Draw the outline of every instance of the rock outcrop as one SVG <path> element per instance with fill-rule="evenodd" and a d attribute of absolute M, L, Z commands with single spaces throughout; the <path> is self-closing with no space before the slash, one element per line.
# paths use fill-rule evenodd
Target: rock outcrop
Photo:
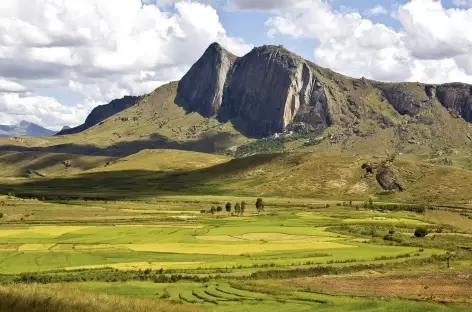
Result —
<path fill-rule="evenodd" d="M 401 192 L 405 189 L 397 182 L 397 178 L 395 173 L 391 166 L 386 163 L 377 164 L 375 163 L 364 163 L 361 168 L 366 171 L 364 178 L 371 174 L 375 174 L 376 180 L 383 189 L 387 191 L 396 191 Z"/>
<path fill-rule="evenodd" d="M 449 110 L 454 111 L 464 118 L 467 122 L 472 122 L 472 86 L 470 85 L 458 83 L 447 84 L 441 85 L 436 88 L 436 95 L 439 101 L 443 106 Z"/>
<path fill-rule="evenodd" d="M 197 112 L 206 117 L 216 117 L 222 122 L 231 121 L 236 129 L 248 136 L 265 137 L 288 131 L 292 123 L 303 123 L 316 134 L 332 126 L 339 126 L 357 135 L 364 136 L 378 129 L 394 127 L 400 122 L 421 123 L 430 126 L 434 124 L 435 117 L 448 115 L 441 111 L 440 104 L 456 116 L 461 116 L 467 121 L 472 122 L 472 86 L 464 84 L 426 85 L 419 83 L 385 83 L 373 81 L 364 78 L 355 79 L 344 76 L 318 66 L 292 53 L 281 46 L 264 46 L 255 48 L 247 54 L 238 58 L 227 51 L 217 43 L 213 43 L 180 81 L 175 102 L 190 112 Z"/>
<path fill-rule="evenodd" d="M 86 130 L 112 116 L 124 110 L 137 104 L 142 97 L 130 96 L 126 96 L 120 99 L 116 99 L 112 101 L 108 104 L 102 105 L 95 107 L 92 111 L 88 116 L 83 124 L 76 127 L 62 130 L 55 135 L 67 135 L 72 134 L 79 133 Z"/>
<path fill-rule="evenodd" d="M 216 115 L 220 108 L 222 101 L 225 84 L 228 78 L 228 75 L 237 57 L 227 51 L 218 44 L 213 42 L 207 49 L 201 58 L 194 64 L 186 75 L 180 80 L 176 99 L 176 103 L 183 106 L 186 110 L 199 112 L 203 116 L 208 117 Z"/>
<path fill-rule="evenodd" d="M 313 65 L 280 46 L 264 46 L 256 48 L 241 58 L 236 58 L 215 43 L 207 49 L 202 57 L 182 79 L 179 85 L 176 102 L 191 111 L 196 111 L 205 116 L 211 116 L 216 115 L 220 121 L 232 120 L 238 129 L 248 135 L 255 136 L 267 136 L 284 131 L 291 122 L 305 122 L 315 129 L 324 129 L 332 125 L 326 91 Z"/>

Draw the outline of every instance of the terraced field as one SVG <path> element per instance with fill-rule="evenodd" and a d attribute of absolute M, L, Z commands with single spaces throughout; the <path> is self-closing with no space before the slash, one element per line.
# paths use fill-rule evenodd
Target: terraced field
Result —
<path fill-rule="evenodd" d="M 228 216 L 225 212 L 221 214 L 222 219 L 187 211 L 188 220 L 172 219 L 165 224 L 35 225 L 4 225 L 0 230 L 0 273 L 11 274 L 57 270 L 99 269 L 108 267 L 122 270 L 153 269 L 179 270 L 212 269 L 253 269 L 259 266 L 276 267 L 292 267 L 310 264 L 327 264 L 347 262 L 375 262 L 378 258 L 395 260 L 403 254 L 411 258 L 423 258 L 443 252 L 437 249 L 426 249 L 418 253 L 418 248 L 410 247 L 378 245 L 366 240 L 359 240 L 351 236 L 330 232 L 327 226 L 348 223 L 356 223 L 355 219 L 346 220 L 339 217 L 310 213 L 281 216 L 264 216 L 250 215 L 243 217 Z M 370 218 L 361 218 L 356 221 L 361 224 L 373 222 L 410 225 L 425 224 L 418 220 L 374 216 Z M 168 218 L 182 216 L 182 211 L 164 211 Z"/>
<path fill-rule="evenodd" d="M 440 312 L 451 311 L 466 312 L 468 307 L 452 306 L 441 306 L 418 302 L 411 302 L 404 300 L 391 300 L 387 301 L 367 299 L 330 296 L 318 293 L 307 291 L 293 287 L 282 287 L 269 283 L 250 283 L 217 281 L 204 284 L 194 283 L 164 284 L 157 284 L 142 282 L 114 283 L 97 283 L 77 284 L 80 288 L 117 295 L 128 296 L 134 296 L 150 298 L 166 298 L 165 300 L 203 306 L 215 311 L 245 311 L 249 312 L 256 311 L 359 311 L 409 311 L 413 312 L 428 311 Z"/>
<path fill-rule="evenodd" d="M 470 227 L 466 216 L 446 211 L 428 211 L 421 213 L 402 211 L 380 211 L 364 208 L 359 203 L 345 204 L 328 201 L 280 198 L 263 198 L 267 205 L 262 213 L 255 211 L 254 198 L 223 196 L 193 196 L 185 197 L 165 196 L 149 201 L 61 200 L 52 201 L 0 196 L 0 208 L 4 213 L 0 228 L 0 282 L 54 284 L 44 286 L 44 292 L 63 287 L 78 288 L 86 292 L 83 296 L 92 302 L 103 293 L 110 295 L 141 297 L 183 311 L 265 311 L 435 311 L 439 312 L 468 311 L 469 306 L 463 307 L 452 304 L 470 304 L 465 287 L 471 281 L 463 276 L 471 269 L 467 249 L 472 247 Z M 409 281 L 406 285 L 417 289 L 417 297 L 406 297 L 403 289 L 395 288 L 387 301 L 370 292 L 363 292 L 362 283 L 368 283 L 365 289 L 375 289 L 376 280 L 386 285 L 391 281 Z M 447 252 L 454 252 L 458 259 L 452 259 L 456 274 L 441 280 L 435 278 L 421 279 L 416 272 L 449 272 L 444 261 Z M 212 206 L 225 206 L 227 201 L 233 203 L 246 201 L 248 205 L 243 216 L 223 212 L 207 213 Z M 425 238 L 415 238 L 413 234 L 418 227 L 426 227 L 431 233 Z M 435 288 L 443 284 L 453 290 L 444 295 Z M 346 287 L 336 287 L 337 281 L 344 282 Z M 446 301 L 447 305 L 433 304 Z M 458 228 L 452 225 L 460 220 Z M 37 291 L 34 287 L 24 291 Z"/>

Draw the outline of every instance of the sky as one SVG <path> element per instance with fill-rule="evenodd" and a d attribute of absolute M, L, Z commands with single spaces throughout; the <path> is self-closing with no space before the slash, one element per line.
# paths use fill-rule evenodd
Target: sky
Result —
<path fill-rule="evenodd" d="M 145 94 L 168 82 L 180 79 L 212 42 L 218 42 L 234 54 L 242 56 L 256 46 L 267 44 L 283 45 L 294 52 L 320 65 L 356 78 L 363 77 L 384 81 L 418 81 L 427 83 L 472 82 L 472 0 L 214 0 L 0 0 L 0 124 L 11 124 L 26 120 L 54 129 L 81 124 L 94 107 L 124 96 Z"/>

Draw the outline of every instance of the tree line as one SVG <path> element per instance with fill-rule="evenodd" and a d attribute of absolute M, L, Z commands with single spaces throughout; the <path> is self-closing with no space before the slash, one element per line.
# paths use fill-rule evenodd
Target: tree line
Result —
<path fill-rule="evenodd" d="M 233 208 L 233 204 L 231 202 L 227 202 L 224 207 L 224 210 L 229 214 L 233 214 L 238 216 L 242 216 L 244 215 L 247 205 L 248 204 L 244 201 L 236 203 Z M 212 206 L 210 210 L 202 210 L 201 213 L 214 214 L 223 212 L 223 207 L 220 205 L 216 206 Z M 258 213 L 264 212 L 265 204 L 262 198 L 258 198 L 255 203 L 255 206 Z"/>

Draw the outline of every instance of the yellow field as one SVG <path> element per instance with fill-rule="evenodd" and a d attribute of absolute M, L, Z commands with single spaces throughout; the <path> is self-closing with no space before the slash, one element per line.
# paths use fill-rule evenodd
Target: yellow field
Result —
<path fill-rule="evenodd" d="M 48 250 L 56 244 L 52 243 L 50 244 L 25 244 L 21 245 L 18 249 L 18 251 L 44 251 Z"/>
<path fill-rule="evenodd" d="M 167 210 L 147 209 L 120 209 L 121 211 L 133 213 L 148 214 L 200 214 L 200 212 L 196 211 L 181 211 Z"/>
<path fill-rule="evenodd" d="M 324 249 L 350 248 L 354 248 L 358 247 L 349 245 L 331 242 L 322 242 L 307 240 L 300 240 L 296 241 L 290 241 L 289 244 L 281 242 L 275 243 L 245 244 L 238 245 L 234 244 L 230 245 L 226 244 L 196 244 L 184 243 L 142 244 L 124 244 L 119 246 L 136 251 L 145 252 L 162 252 L 188 254 L 203 254 L 226 255 L 239 255 L 245 253 L 259 253 L 271 251 L 281 251 L 301 249 L 323 250 Z"/>
<path fill-rule="evenodd" d="M 128 270 L 132 270 L 147 269 L 158 270 L 162 268 L 164 269 L 177 268 L 187 267 L 187 268 L 191 267 L 195 268 L 199 266 L 205 262 L 131 262 L 129 263 L 123 263 L 107 264 L 99 265 L 77 266 L 67 267 L 63 269 L 70 271 L 73 270 L 91 269 L 112 268 L 125 271 Z"/>
<path fill-rule="evenodd" d="M 62 235 L 68 233 L 88 228 L 87 226 L 31 226 L 33 227 L 24 228 L 24 227 L 16 229 L 0 229 L 0 237 L 16 236 L 22 234 L 31 234 L 34 238 L 34 235 L 38 234 L 43 235 L 47 235 L 53 237 L 57 237 Z"/>

